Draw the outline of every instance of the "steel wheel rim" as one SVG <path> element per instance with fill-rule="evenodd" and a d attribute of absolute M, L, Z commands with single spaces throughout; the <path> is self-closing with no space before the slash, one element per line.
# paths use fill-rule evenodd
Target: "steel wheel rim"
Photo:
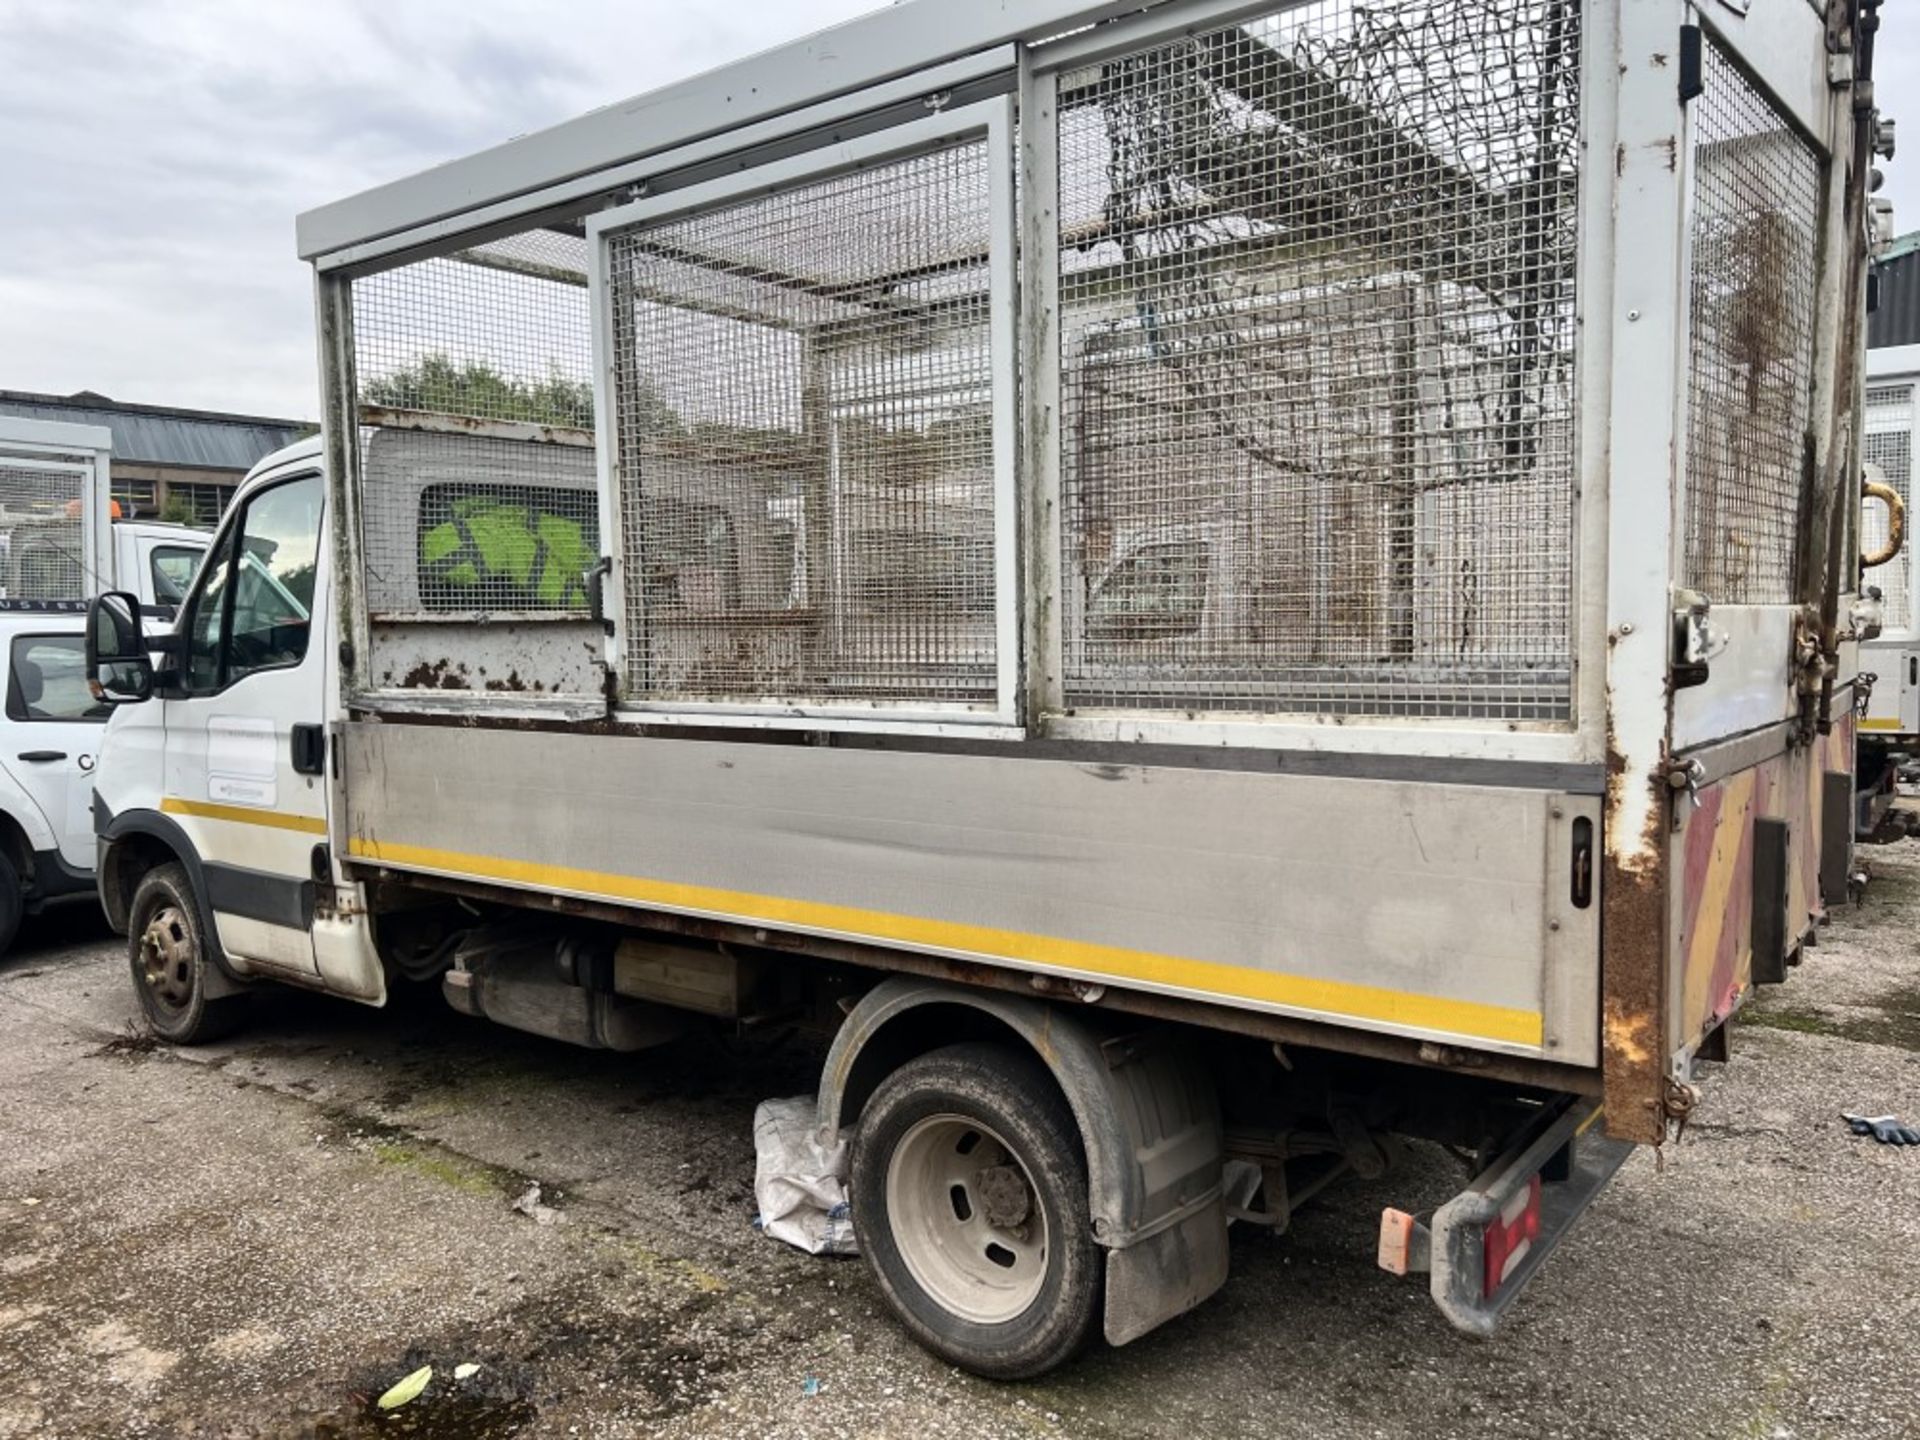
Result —
<path fill-rule="evenodd" d="M 156 911 L 141 934 L 139 944 L 141 974 L 149 994 L 167 1009 L 184 1009 L 192 1000 L 195 961 L 191 933 L 184 915 L 178 906 L 167 904 Z"/>
<path fill-rule="evenodd" d="M 992 1128 L 960 1115 L 940 1114 L 918 1120 L 892 1149 L 886 1179 L 886 1197 L 892 1238 L 904 1264 L 919 1286 L 953 1316 L 984 1325 L 1005 1324 L 1026 1312 L 1038 1298 L 1046 1277 L 1049 1238 L 1047 1217 L 1027 1167 L 1014 1150 Z"/>

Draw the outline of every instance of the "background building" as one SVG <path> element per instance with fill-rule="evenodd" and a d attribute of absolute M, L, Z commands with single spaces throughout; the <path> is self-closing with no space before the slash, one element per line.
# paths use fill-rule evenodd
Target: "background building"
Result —
<path fill-rule="evenodd" d="M 317 430 L 310 422 L 119 402 L 89 391 L 63 396 L 0 389 L 0 414 L 45 420 L 106 426 L 113 433 L 112 490 L 127 517 L 178 519 L 209 526 L 218 519 L 237 485 L 254 463 L 275 450 Z"/>
<path fill-rule="evenodd" d="M 1874 265 L 1877 277 L 1877 302 L 1868 320 L 1868 347 L 1874 349 L 1920 343 L 1920 230 L 1898 237 Z"/>

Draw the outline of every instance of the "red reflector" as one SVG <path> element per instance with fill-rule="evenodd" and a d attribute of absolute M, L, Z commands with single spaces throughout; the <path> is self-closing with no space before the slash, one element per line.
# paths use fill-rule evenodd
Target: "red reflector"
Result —
<path fill-rule="evenodd" d="M 1491 1298 L 1529 1251 L 1540 1232 L 1541 1178 L 1538 1174 L 1530 1178 L 1527 1187 L 1512 1198 L 1497 1217 L 1487 1224 L 1483 1233 L 1484 1277 L 1484 1298 Z"/>

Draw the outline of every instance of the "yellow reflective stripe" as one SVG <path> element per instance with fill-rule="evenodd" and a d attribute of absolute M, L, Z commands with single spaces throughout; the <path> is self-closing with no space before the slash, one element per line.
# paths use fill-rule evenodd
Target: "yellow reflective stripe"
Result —
<path fill-rule="evenodd" d="M 170 796 L 162 798 L 161 809 L 164 813 L 186 815 L 323 836 L 328 832 L 325 818 L 208 802 L 189 800 Z"/>
<path fill-rule="evenodd" d="M 1901 722 L 1895 719 L 1864 718 L 1858 721 L 1859 727 L 1866 730 L 1885 731 L 1899 731 Z"/>
<path fill-rule="evenodd" d="M 547 890 L 556 890 L 779 927 L 783 926 L 1074 971 L 1146 984 L 1536 1048 L 1543 1042 L 1543 1017 L 1536 1012 L 1139 951 L 1105 945 L 884 912 L 354 837 L 348 847 L 355 858 Z"/>

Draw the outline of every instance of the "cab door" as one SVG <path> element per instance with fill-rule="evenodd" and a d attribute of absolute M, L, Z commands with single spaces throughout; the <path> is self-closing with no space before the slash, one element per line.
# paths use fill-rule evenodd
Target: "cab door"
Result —
<path fill-rule="evenodd" d="M 178 632 L 184 644 L 165 694 L 166 791 L 161 807 L 186 831 L 199 856 L 220 943 L 227 953 L 267 967 L 304 974 L 317 972 L 311 931 L 317 876 L 325 876 L 326 806 L 323 739 L 324 659 L 313 602 L 321 590 L 323 485 L 317 470 L 305 469 L 274 476 L 242 495 L 188 595 Z"/>
<path fill-rule="evenodd" d="M 144 603 L 153 607 L 170 620 L 188 591 L 206 552 L 206 543 L 199 537 L 175 539 L 141 536 L 135 543 L 134 576 L 122 576 L 122 586 L 134 591 Z"/>
<path fill-rule="evenodd" d="M 94 840 L 90 801 L 95 752 L 110 708 L 94 699 L 85 678 L 85 635 L 70 630 L 65 633 L 15 633 L 8 638 L 5 708 L 8 744 L 0 763 L 40 811 L 55 837 L 60 858 L 73 870 L 90 873 L 94 866 Z"/>

